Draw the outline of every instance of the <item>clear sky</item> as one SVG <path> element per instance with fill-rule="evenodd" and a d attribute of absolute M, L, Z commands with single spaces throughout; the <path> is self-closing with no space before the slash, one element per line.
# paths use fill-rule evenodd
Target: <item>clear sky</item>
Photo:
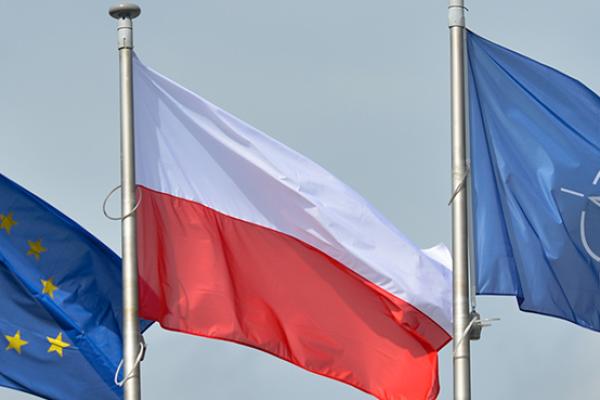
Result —
<path fill-rule="evenodd" d="M 320 163 L 369 199 L 403 232 L 422 247 L 450 241 L 450 211 L 446 204 L 450 195 L 449 56 L 446 1 L 402 1 L 308 0 L 297 2 L 276 0 L 150 1 L 139 1 L 143 13 L 135 22 L 135 46 L 140 59 L 152 67 Z M 118 78 L 115 21 L 106 14 L 111 2 L 100 1 L 0 2 L 0 171 L 62 210 L 119 252 L 119 224 L 104 219 L 100 205 L 106 193 L 119 183 Z M 482 340 L 473 344 L 473 398 L 490 400 L 521 399 L 580 399 L 597 397 L 600 390 L 600 335 L 563 321 L 518 311 L 514 298 L 478 298 L 481 315 L 503 319 L 484 332 Z M 149 347 L 142 374 L 145 400 L 173 399 L 252 400 L 281 399 L 369 399 L 357 390 L 307 372 L 258 351 L 231 344 L 164 331 L 156 325 L 146 335 Z M 557 68 L 600 92 L 600 2 L 588 0 L 508 0 L 492 2 L 467 1 L 469 27 L 483 36 Z M 441 399 L 452 398 L 450 344 L 440 355 Z M 0 398 L 7 400 L 28 399 L 26 395 L 0 388 Z"/>

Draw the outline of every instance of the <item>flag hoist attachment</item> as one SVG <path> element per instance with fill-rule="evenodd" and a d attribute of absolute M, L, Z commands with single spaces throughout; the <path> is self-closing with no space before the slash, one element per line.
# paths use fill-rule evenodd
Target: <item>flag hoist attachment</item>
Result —
<path fill-rule="evenodd" d="M 143 355 L 144 347 L 140 333 L 138 313 L 138 275 L 136 245 L 136 212 L 134 145 L 133 83 L 132 70 L 133 32 L 132 20 L 140 14 L 141 10 L 139 6 L 127 2 L 110 7 L 109 14 L 117 20 L 118 44 L 120 68 L 120 120 L 121 142 L 121 209 L 122 245 L 123 317 L 122 331 L 123 343 L 123 381 L 119 382 L 124 386 L 124 400 L 139 400 L 141 396 L 140 373 L 139 364 Z"/>

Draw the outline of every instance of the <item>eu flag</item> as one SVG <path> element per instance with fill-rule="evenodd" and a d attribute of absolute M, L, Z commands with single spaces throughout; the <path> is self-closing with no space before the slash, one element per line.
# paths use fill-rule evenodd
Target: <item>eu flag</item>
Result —
<path fill-rule="evenodd" d="M 0 385 L 27 392 L 50 399 L 122 399 L 122 390 L 114 384 L 114 375 L 121 357 L 121 286 L 120 259 L 108 248 L 77 224 L 45 202 L 0 174 Z"/>
<path fill-rule="evenodd" d="M 470 134 L 474 231 L 474 248 L 478 294 L 515 295 L 521 309 L 564 319 L 600 332 L 600 98 L 578 81 L 554 69 L 500 46 L 469 32 L 467 36 L 469 71 Z"/>

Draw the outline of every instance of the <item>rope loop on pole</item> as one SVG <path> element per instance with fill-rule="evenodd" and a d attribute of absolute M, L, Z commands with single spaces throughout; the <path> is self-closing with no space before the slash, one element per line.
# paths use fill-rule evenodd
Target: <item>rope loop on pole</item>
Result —
<path fill-rule="evenodd" d="M 115 221 L 120 221 L 134 214 L 139 207 L 141 203 L 142 199 L 142 192 L 139 192 L 139 198 L 136 204 L 132 210 L 128 213 L 122 216 L 116 217 L 109 215 L 106 209 L 107 203 L 110 198 L 115 192 L 121 188 L 121 185 L 118 186 L 111 190 L 105 198 L 103 202 L 102 208 L 104 216 L 109 219 Z M 136 191 L 137 193 L 137 188 Z"/>
<path fill-rule="evenodd" d="M 139 366 L 144 357 L 146 349 L 146 345 L 144 340 L 142 336 L 142 340 L 140 342 L 140 347 L 139 351 L 132 368 L 122 380 L 118 379 L 119 374 L 123 366 L 123 359 L 121 359 L 116 370 L 114 378 L 114 382 L 117 386 L 122 387 L 128 379 L 129 379 L 133 376 L 134 372 Z"/>
<path fill-rule="evenodd" d="M 455 189 L 450 199 L 449 200 L 447 205 L 450 206 L 453 202 L 456 197 L 466 186 L 467 182 L 467 178 L 469 177 L 471 169 L 469 164 L 471 163 L 467 162 L 465 171 L 458 186 Z"/>

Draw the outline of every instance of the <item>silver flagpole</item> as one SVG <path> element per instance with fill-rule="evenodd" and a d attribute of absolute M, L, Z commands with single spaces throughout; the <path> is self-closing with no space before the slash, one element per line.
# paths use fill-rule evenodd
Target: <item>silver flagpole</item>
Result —
<path fill-rule="evenodd" d="M 471 318 L 469 310 L 468 232 L 468 213 L 466 183 L 468 171 L 466 163 L 466 93 L 465 70 L 465 9 L 463 0 L 449 0 L 449 22 L 451 53 L 451 98 L 452 186 L 454 191 L 452 204 L 453 264 L 453 284 L 454 354 L 453 358 L 454 376 L 454 400 L 467 400 L 471 398 L 470 377 L 470 334 L 467 330 Z"/>
<path fill-rule="evenodd" d="M 133 47 L 132 26 L 132 20 L 140 14 L 141 10 L 137 5 L 124 3 L 111 7 L 109 11 L 110 15 L 118 20 L 118 45 L 120 64 L 120 93 L 121 113 L 120 118 L 121 140 L 121 155 L 122 223 L 122 264 L 123 298 L 123 358 L 124 400 L 139 400 L 141 396 L 139 357 L 142 351 L 138 312 L 138 283 L 136 241 L 136 220 L 135 215 L 136 197 L 134 151 L 134 126 L 133 103 L 132 68 L 132 51 Z"/>

